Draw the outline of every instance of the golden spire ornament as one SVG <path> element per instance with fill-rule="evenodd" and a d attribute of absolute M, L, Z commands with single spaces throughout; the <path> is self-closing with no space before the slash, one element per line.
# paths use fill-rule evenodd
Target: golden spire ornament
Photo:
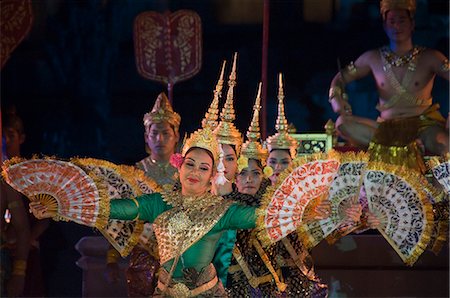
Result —
<path fill-rule="evenodd" d="M 259 140 L 261 136 L 260 134 L 259 119 L 259 111 L 261 108 L 260 104 L 261 98 L 261 88 L 262 84 L 260 81 L 257 95 L 253 109 L 253 115 L 251 123 L 248 130 L 246 134 L 248 140 L 242 145 L 241 155 L 249 159 L 253 159 L 260 160 L 264 166 L 269 153 L 266 148 L 265 150 Z"/>
<path fill-rule="evenodd" d="M 226 64 L 226 60 L 224 60 L 222 66 L 220 76 L 215 88 L 214 93 L 213 100 L 208 110 L 205 114 L 205 116 L 203 120 L 202 121 L 202 126 L 204 129 L 207 125 L 208 126 L 213 130 L 218 126 L 219 107 L 219 99 L 220 99 L 222 95 L 224 72 Z"/>
<path fill-rule="evenodd" d="M 277 133 L 273 135 L 268 137 L 266 141 L 268 146 L 269 152 L 276 149 L 289 150 L 291 158 L 295 158 L 298 144 L 294 138 L 289 135 L 288 131 L 289 127 L 288 122 L 285 115 L 284 108 L 284 94 L 282 76 L 280 72 L 279 77 L 278 104 L 278 115 L 275 126 Z"/>
<path fill-rule="evenodd" d="M 239 154 L 242 143 L 242 135 L 239 131 L 235 126 L 233 122 L 235 119 L 235 111 L 233 106 L 234 96 L 234 88 L 236 84 L 236 69 L 237 53 L 235 53 L 233 61 L 232 69 L 230 74 L 228 82 L 228 86 L 227 97 L 224 105 L 221 111 L 220 116 L 221 120 L 218 125 L 214 132 L 216 136 L 219 143 L 222 144 L 234 145 L 236 150 L 236 154 Z"/>

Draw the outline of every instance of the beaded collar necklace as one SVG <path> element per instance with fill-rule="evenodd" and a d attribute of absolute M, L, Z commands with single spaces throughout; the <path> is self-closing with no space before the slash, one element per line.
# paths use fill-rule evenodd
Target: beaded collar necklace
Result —
<path fill-rule="evenodd" d="M 400 67 L 408 64 L 416 58 L 420 53 L 422 49 L 421 47 L 415 46 L 407 54 L 400 56 L 396 54 L 392 51 L 390 49 L 388 46 L 384 46 L 381 50 L 381 52 L 387 63 L 391 65 L 391 66 Z"/>

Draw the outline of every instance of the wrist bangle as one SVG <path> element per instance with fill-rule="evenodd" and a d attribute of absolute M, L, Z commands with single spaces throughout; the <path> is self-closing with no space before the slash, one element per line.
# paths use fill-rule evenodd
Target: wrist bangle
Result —
<path fill-rule="evenodd" d="M 139 207 L 140 207 L 139 203 L 136 198 L 131 198 L 131 199 L 135 204 L 137 208 L 137 214 L 134 220 L 132 221 L 134 221 L 139 219 L 139 214 L 140 216 L 139 211 Z"/>
<path fill-rule="evenodd" d="M 334 86 L 329 89 L 329 100 L 330 100 L 335 97 L 337 96 L 341 96 L 342 94 L 342 89 L 338 86 Z"/>

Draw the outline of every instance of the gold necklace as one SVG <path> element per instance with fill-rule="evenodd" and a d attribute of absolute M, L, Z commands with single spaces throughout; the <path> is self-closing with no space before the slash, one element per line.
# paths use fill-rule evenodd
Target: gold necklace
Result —
<path fill-rule="evenodd" d="M 214 195 L 209 192 L 205 192 L 204 194 L 197 196 L 186 196 L 182 195 L 181 190 L 172 190 L 172 185 L 165 185 L 162 194 L 163 200 L 174 207 L 182 208 L 181 209 L 186 211 L 191 210 L 198 210 L 206 208 L 216 203 L 220 202 L 220 197 Z"/>
<path fill-rule="evenodd" d="M 416 59 L 423 49 L 422 47 L 414 46 L 412 50 L 410 50 L 407 54 L 400 56 L 391 51 L 389 47 L 387 46 L 386 46 L 381 49 L 381 52 L 384 58 L 390 66 L 400 67 L 410 63 L 412 61 Z"/>

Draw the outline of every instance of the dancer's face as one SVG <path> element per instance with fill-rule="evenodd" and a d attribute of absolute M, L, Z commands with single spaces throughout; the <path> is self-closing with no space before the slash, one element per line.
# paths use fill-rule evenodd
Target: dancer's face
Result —
<path fill-rule="evenodd" d="M 267 163 L 274 171 L 272 176 L 270 177 L 269 178 L 273 184 L 275 183 L 280 173 L 287 168 L 291 164 L 292 160 L 288 150 L 278 150 L 276 149 L 271 151 L 268 158 Z"/>
<path fill-rule="evenodd" d="M 237 173 L 237 167 L 238 169 L 237 162 L 237 156 L 234 148 L 230 145 L 226 144 L 222 144 L 222 148 L 224 152 L 223 165 L 224 163 L 225 169 L 225 173 L 224 171 L 225 176 L 229 181 L 233 181 L 233 179 Z"/>
<path fill-rule="evenodd" d="M 183 195 L 190 195 L 188 196 L 200 195 L 208 191 L 211 185 L 211 180 L 213 176 L 213 160 L 209 154 L 205 150 L 198 148 L 196 148 L 186 154 L 186 155 L 179 171 L 180 176 L 180 180 L 182 187 L 182 191 Z"/>
<path fill-rule="evenodd" d="M 384 23 L 384 28 L 387 35 L 390 40 L 396 42 L 406 41 L 410 39 L 412 35 L 414 28 L 414 22 L 411 18 L 407 10 L 401 9 L 399 10 L 389 10 L 386 14 L 386 19 Z"/>
<path fill-rule="evenodd" d="M 249 159 L 248 163 L 248 167 L 244 168 L 237 176 L 236 181 L 236 185 L 239 192 L 246 194 L 255 195 L 260 188 L 263 177 L 263 172 L 261 168 L 255 160 Z"/>

